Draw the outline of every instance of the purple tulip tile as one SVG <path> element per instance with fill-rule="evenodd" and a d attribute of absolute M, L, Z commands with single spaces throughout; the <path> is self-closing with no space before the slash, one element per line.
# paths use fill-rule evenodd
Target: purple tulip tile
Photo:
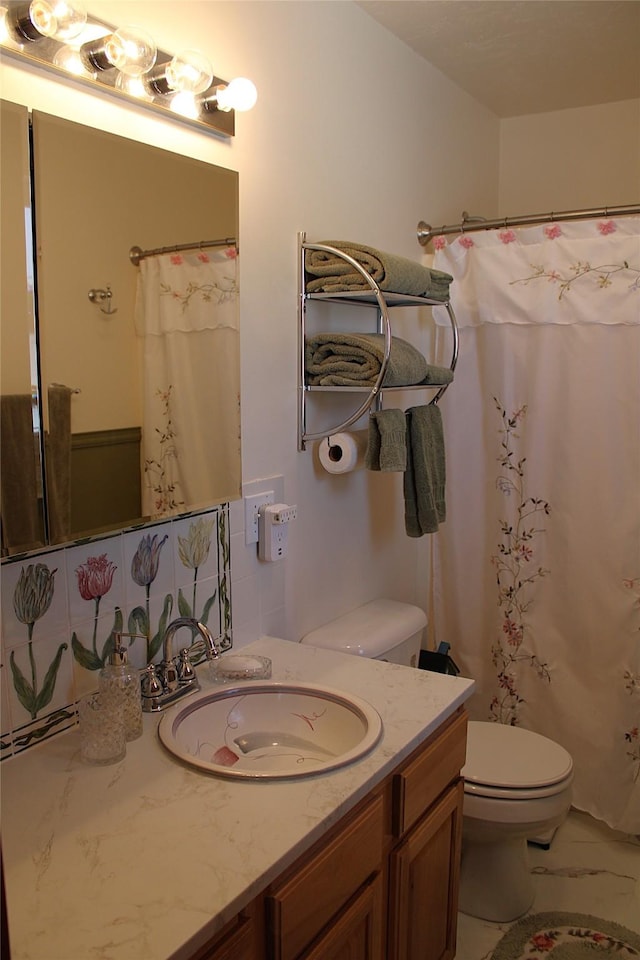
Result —
<path fill-rule="evenodd" d="M 162 658 L 163 642 L 166 626 L 174 619 L 181 615 L 173 594 L 163 596 L 152 596 L 149 601 L 127 610 L 127 620 L 131 633 L 142 633 L 144 637 L 134 638 L 127 638 L 128 656 L 129 662 L 138 669 L 144 668 L 148 662 L 159 662 Z M 182 628 L 176 633 L 173 646 L 174 657 L 181 647 L 190 645 L 192 638 L 187 628 Z"/>
<path fill-rule="evenodd" d="M 151 596 L 163 596 L 174 591 L 174 577 L 172 535 L 171 523 L 164 523 L 156 526 L 130 532 L 123 535 L 124 571 L 125 591 L 127 606 L 131 607 L 144 601 Z"/>

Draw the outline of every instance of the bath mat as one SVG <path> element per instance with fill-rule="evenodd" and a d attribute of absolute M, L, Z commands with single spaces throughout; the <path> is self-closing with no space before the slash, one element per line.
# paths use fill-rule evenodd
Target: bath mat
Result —
<path fill-rule="evenodd" d="M 607 960 L 614 957 L 618 960 L 627 960 L 640 957 L 640 935 L 618 924 L 592 916 L 578 913 L 564 913 L 550 912 L 527 916 L 515 923 L 503 937 L 491 955 L 491 960 Z"/>

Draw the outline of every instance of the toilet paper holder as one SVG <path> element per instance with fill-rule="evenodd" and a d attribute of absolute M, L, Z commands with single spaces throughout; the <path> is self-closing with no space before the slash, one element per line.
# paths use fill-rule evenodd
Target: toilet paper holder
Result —
<path fill-rule="evenodd" d="M 364 465 L 368 434 L 366 430 L 355 431 L 331 434 L 319 441 L 318 454 L 321 466 L 331 475 L 339 475 L 355 471 Z"/>

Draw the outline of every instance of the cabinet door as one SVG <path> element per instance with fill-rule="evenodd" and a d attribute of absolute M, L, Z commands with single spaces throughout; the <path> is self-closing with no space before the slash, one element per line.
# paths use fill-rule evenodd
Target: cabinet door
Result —
<path fill-rule="evenodd" d="M 400 838 L 417 823 L 446 788 L 457 780 L 466 758 L 467 715 L 463 709 L 449 719 L 427 742 L 417 749 L 409 760 L 393 778 L 394 800 L 394 835 Z"/>
<path fill-rule="evenodd" d="M 382 877 L 379 873 L 355 898 L 332 923 L 330 931 L 321 938 L 305 957 L 305 960 L 384 960 L 383 945 L 383 900 Z"/>
<path fill-rule="evenodd" d="M 208 944 L 203 947 L 188 960 L 261 960 L 263 953 L 262 948 L 257 946 L 257 938 L 255 924 L 252 917 L 240 915 L 234 920 Z"/>
<path fill-rule="evenodd" d="M 390 857 L 389 922 L 389 943 L 388 960 L 453 960 L 455 955 L 462 821 L 463 784 L 459 782 L 448 790 L 407 835 Z"/>
<path fill-rule="evenodd" d="M 274 960 L 297 960 L 336 917 L 341 916 L 345 907 L 368 879 L 380 870 L 383 857 L 384 807 L 382 797 L 378 796 L 369 801 L 357 814 L 338 826 L 309 858 L 296 866 L 289 878 L 268 892 L 266 899 L 268 922 L 270 933 L 270 957 Z"/>

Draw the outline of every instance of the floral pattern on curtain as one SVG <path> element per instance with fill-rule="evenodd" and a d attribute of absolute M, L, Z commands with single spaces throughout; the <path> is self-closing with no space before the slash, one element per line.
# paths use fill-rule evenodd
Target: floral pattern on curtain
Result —
<path fill-rule="evenodd" d="M 435 267 L 453 274 L 452 302 L 460 328 L 460 352 L 455 382 L 441 400 L 447 455 L 447 522 L 433 539 L 432 617 L 436 641 L 447 641 L 462 672 L 478 682 L 469 710 L 474 718 L 521 725 L 562 743 L 575 760 L 574 805 L 622 831 L 640 833 L 640 218 L 621 218 L 462 234 L 450 243 L 436 237 Z"/>
<path fill-rule="evenodd" d="M 239 496 L 240 419 L 239 364 L 238 263 L 235 247 L 219 250 L 197 250 L 187 253 L 163 254 L 145 258 L 140 263 L 136 302 L 136 330 L 144 343 L 143 434 L 143 515 L 159 518 Z"/>

